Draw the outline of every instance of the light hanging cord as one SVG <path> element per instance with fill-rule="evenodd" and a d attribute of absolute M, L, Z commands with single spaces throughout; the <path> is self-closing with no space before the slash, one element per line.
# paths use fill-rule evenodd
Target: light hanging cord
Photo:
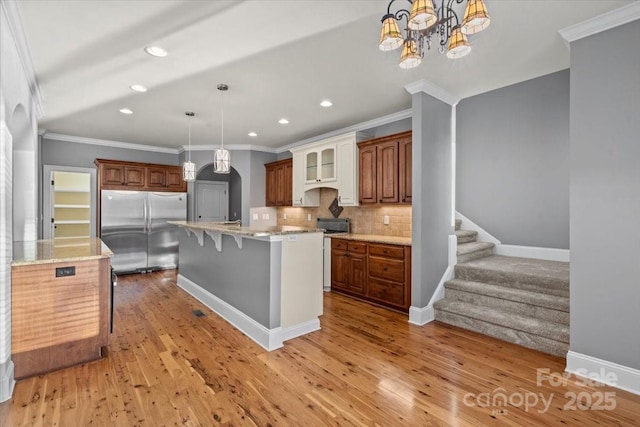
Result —
<path fill-rule="evenodd" d="M 196 169 L 195 164 L 191 162 L 190 156 L 191 150 L 191 119 L 195 114 L 192 112 L 185 112 L 185 114 L 188 118 L 188 161 L 183 163 L 183 180 L 187 182 L 191 182 L 195 180 L 195 173 Z"/>
<path fill-rule="evenodd" d="M 215 151 L 214 156 L 214 172 L 221 174 L 226 174 L 230 173 L 230 154 L 228 150 L 224 149 L 224 92 L 228 90 L 228 86 L 225 84 L 218 84 L 217 89 L 221 91 L 222 95 L 221 112 L 221 147 Z"/>

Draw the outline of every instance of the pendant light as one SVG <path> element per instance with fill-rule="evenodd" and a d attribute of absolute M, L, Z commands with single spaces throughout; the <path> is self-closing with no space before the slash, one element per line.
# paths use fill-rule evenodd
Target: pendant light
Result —
<path fill-rule="evenodd" d="M 228 85 L 224 84 L 218 84 L 217 89 L 221 91 L 222 96 L 221 119 L 221 147 L 214 152 L 214 172 L 220 174 L 226 174 L 230 173 L 230 155 L 229 151 L 224 148 L 224 92 L 228 90 Z"/>
<path fill-rule="evenodd" d="M 188 118 L 188 129 L 189 127 L 188 136 L 188 160 L 183 163 L 183 180 L 187 182 L 195 181 L 196 169 L 196 165 L 190 160 L 191 148 L 191 119 L 195 114 L 192 112 L 185 112 L 185 114 Z"/>

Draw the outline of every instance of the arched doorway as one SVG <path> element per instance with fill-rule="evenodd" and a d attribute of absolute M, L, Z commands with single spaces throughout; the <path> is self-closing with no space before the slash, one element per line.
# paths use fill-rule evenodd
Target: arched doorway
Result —
<path fill-rule="evenodd" d="M 213 162 L 200 168 L 197 174 L 197 181 L 206 182 L 223 182 L 228 184 L 228 212 L 227 219 L 233 221 L 242 220 L 242 180 L 240 175 L 236 169 L 232 166 L 229 174 L 217 174 L 213 172 Z M 191 193 L 191 198 L 194 202 L 189 211 L 194 213 L 189 215 L 192 220 L 196 220 L 195 207 L 197 203 L 195 189 L 192 195 Z"/>

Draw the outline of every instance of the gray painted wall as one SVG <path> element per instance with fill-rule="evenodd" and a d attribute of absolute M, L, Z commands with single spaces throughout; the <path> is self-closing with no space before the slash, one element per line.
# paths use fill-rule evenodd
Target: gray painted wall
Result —
<path fill-rule="evenodd" d="M 413 164 L 420 167 L 413 167 L 412 232 L 412 289 L 411 306 L 419 308 L 426 307 L 448 265 L 448 236 L 453 233 L 451 219 L 451 106 L 424 93 L 417 93 L 412 96 L 413 121 L 412 126 L 412 154 Z"/>
<path fill-rule="evenodd" d="M 569 249 L 569 69 L 558 72 L 462 100 L 457 107 L 457 140 L 456 209 L 505 244 Z"/>
<path fill-rule="evenodd" d="M 640 370 L 640 340 L 637 335 L 640 322 L 640 229 L 636 226 L 640 212 L 640 145 L 639 141 L 640 129 L 640 59 L 637 43 L 640 38 L 640 21 L 636 21 L 571 43 L 571 194 L 570 198 L 571 254 L 570 289 L 571 294 L 570 349 L 575 352 L 602 359 Z"/>
<path fill-rule="evenodd" d="M 94 159 L 99 158 L 117 160 L 141 162 L 174 165 L 179 165 L 179 159 L 177 154 L 163 153 L 158 153 L 150 151 L 128 149 L 89 144 L 76 143 L 64 141 L 51 140 L 46 139 L 46 134 L 42 146 L 42 164 L 64 166 L 87 167 L 94 167 Z"/>
<path fill-rule="evenodd" d="M 203 236 L 204 246 L 199 245 L 195 236 L 187 236 L 186 232 L 181 229 L 179 235 L 180 242 L 179 258 L 180 274 L 242 312 L 267 328 L 272 328 L 280 326 L 280 312 L 275 316 L 271 316 L 270 309 L 271 294 L 270 285 L 270 244 L 281 245 L 281 241 L 272 243 L 250 239 L 242 239 L 242 246 L 241 250 L 231 235 L 222 235 L 222 252 L 218 252 L 212 240 L 208 235 Z"/>

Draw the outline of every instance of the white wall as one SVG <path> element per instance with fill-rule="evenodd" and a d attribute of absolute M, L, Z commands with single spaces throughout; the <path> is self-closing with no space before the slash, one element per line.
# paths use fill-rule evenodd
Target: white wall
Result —
<path fill-rule="evenodd" d="M 0 197 L 1 204 L 0 211 L 0 402 L 7 400 L 11 397 L 14 385 L 11 355 L 11 276 L 12 244 L 15 239 L 13 221 L 14 214 L 20 216 L 17 231 L 21 239 L 35 239 L 37 235 L 37 220 L 36 216 L 38 191 L 37 166 L 38 159 L 37 128 L 38 108 L 36 86 L 33 72 L 15 2 L 3 0 L 0 3 L 0 51 L 2 55 L 0 66 Z M 22 183 L 18 186 L 20 197 L 13 198 L 14 184 L 18 180 Z M 17 159 L 16 165 L 13 164 L 14 155 Z"/>

